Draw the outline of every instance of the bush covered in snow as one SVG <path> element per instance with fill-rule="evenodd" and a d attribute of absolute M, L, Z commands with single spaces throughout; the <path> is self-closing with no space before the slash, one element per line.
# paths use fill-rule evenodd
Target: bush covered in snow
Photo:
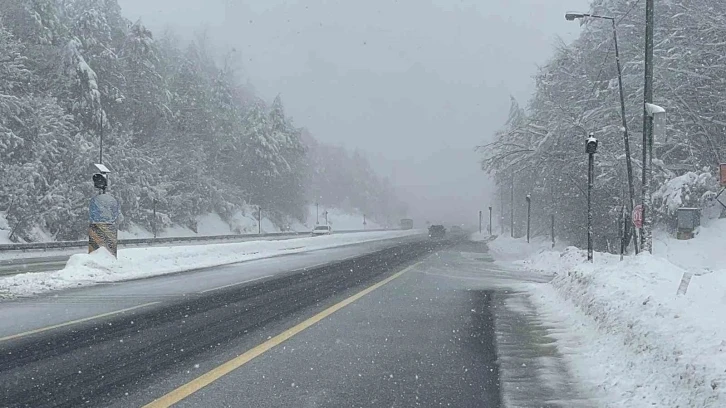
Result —
<path fill-rule="evenodd" d="M 703 208 L 702 216 L 708 218 L 716 218 L 720 213 L 720 205 L 714 199 L 719 186 L 716 178 L 711 172 L 705 171 L 700 173 L 688 172 L 680 176 L 674 177 L 664 182 L 661 186 L 653 195 L 653 204 L 657 218 L 670 226 L 675 226 L 677 209 L 684 207 Z"/>

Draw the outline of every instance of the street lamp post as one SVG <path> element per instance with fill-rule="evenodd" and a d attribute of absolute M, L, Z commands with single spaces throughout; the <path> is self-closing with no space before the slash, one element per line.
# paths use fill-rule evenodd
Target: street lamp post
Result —
<path fill-rule="evenodd" d="M 104 136 L 103 131 L 104 133 L 103 125 L 104 127 L 103 117 L 104 113 L 102 108 L 99 105 L 100 113 L 100 117 L 99 138 L 99 163 L 103 165 L 103 138 Z"/>
<path fill-rule="evenodd" d="M 154 198 L 152 202 L 153 208 L 153 222 L 152 226 L 153 228 L 153 236 L 156 240 L 157 236 L 157 227 L 156 212 L 157 200 Z"/>
<path fill-rule="evenodd" d="M 588 247 L 587 258 L 589 262 L 593 262 L 593 226 L 592 228 L 593 217 L 591 197 L 593 187 L 594 171 L 594 155 L 597 150 L 598 142 L 591 132 L 586 142 L 586 152 L 588 155 L 588 181 L 587 204 L 587 239 Z"/>
<path fill-rule="evenodd" d="M 590 14 L 569 12 L 565 14 L 566 20 L 571 21 L 587 17 L 608 20 L 612 23 L 612 28 L 618 77 L 619 92 L 621 109 L 621 115 L 627 174 L 629 198 L 628 204 L 630 213 L 632 213 L 635 203 L 635 191 L 628 129 L 626 114 L 624 90 L 623 85 L 621 64 L 620 59 L 616 26 L 616 22 L 614 17 L 605 16 Z M 635 244 L 635 252 L 638 253 L 638 247 L 637 240 L 634 240 Z"/>
<path fill-rule="evenodd" d="M 641 189 L 643 208 L 643 225 L 641 235 L 641 247 L 644 247 L 646 251 L 652 252 L 652 242 L 649 242 L 650 225 L 648 219 L 646 218 L 651 211 L 650 204 L 649 178 L 648 171 L 648 150 L 647 146 L 653 142 L 648 139 L 652 131 L 650 118 L 648 112 L 648 105 L 652 104 L 653 100 L 653 61 L 654 45 L 653 41 L 654 23 L 654 0 L 646 0 L 645 50 L 644 85 L 643 129 L 642 154 L 642 180 Z"/>
<path fill-rule="evenodd" d="M 262 209 L 260 205 L 258 208 L 258 234 L 261 234 L 261 227 L 262 213 Z"/>
<path fill-rule="evenodd" d="M 491 237 L 492 233 L 492 206 L 489 206 L 489 234 Z"/>
<path fill-rule="evenodd" d="M 510 234 L 513 239 L 514 235 L 514 173 L 512 176 L 510 194 L 511 194 L 510 201 Z"/>
<path fill-rule="evenodd" d="M 644 193 L 643 197 L 642 236 L 642 250 L 652 253 L 652 238 L 653 214 L 651 187 L 653 162 L 653 141 L 656 136 L 661 140 L 665 139 L 666 126 L 665 119 L 666 110 L 657 105 L 646 103 L 646 118 L 648 121 L 646 140 L 643 149 L 647 154 L 647 159 L 644 163 L 643 171 L 644 177 L 643 189 Z"/>
<path fill-rule="evenodd" d="M 316 207 L 316 225 L 319 225 L 319 203 L 317 202 L 315 203 Z"/>
<path fill-rule="evenodd" d="M 504 228 L 505 223 L 504 214 L 504 191 L 503 186 L 500 190 L 500 232 L 503 237 L 505 231 Z"/>
<path fill-rule="evenodd" d="M 526 198 L 527 206 L 527 243 L 531 242 L 530 241 L 530 229 L 531 209 L 531 198 L 530 194 L 527 194 Z"/>

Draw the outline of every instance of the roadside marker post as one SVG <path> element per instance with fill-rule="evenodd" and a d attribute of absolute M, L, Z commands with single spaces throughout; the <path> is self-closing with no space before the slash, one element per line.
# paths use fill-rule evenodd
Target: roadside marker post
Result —
<path fill-rule="evenodd" d="M 92 198 L 89 205 L 89 228 L 88 232 L 89 238 L 89 254 L 102 247 L 106 248 L 114 257 L 117 257 L 118 237 L 118 229 L 116 223 L 120 213 L 120 206 L 118 201 L 110 194 L 100 194 Z"/>

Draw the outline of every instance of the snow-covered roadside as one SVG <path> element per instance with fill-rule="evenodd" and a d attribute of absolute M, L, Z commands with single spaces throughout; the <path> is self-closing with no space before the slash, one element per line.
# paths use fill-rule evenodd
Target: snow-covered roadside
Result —
<path fill-rule="evenodd" d="M 119 251 L 119 259 L 114 259 L 104 248 L 91 254 L 77 254 L 72 256 L 63 270 L 52 272 L 29 273 L 0 278 L 0 296 L 21 296 L 68 288 L 140 278 L 239 262 L 288 254 L 336 247 L 346 245 L 423 234 L 418 230 L 403 231 L 366 232 L 316 237 L 299 238 L 280 241 L 252 241 L 233 243 L 186 246 L 140 248 L 129 248 Z"/>
<path fill-rule="evenodd" d="M 726 407 L 726 320 L 720 315 L 726 305 L 726 271 L 716 269 L 726 269 L 726 254 L 720 248 L 726 235 L 726 220 L 720 220 L 703 229 L 693 241 L 679 241 L 662 235 L 656 242 L 655 255 L 628 256 L 622 263 L 616 255 L 595 253 L 595 264 L 586 263 L 585 252 L 572 247 L 559 251 L 547 250 L 536 244 L 517 243 L 497 240 L 490 244 L 495 258 L 510 260 L 519 257 L 514 263 L 530 270 L 556 272 L 556 277 L 548 284 L 527 285 L 544 318 L 559 329 L 551 335 L 559 339 L 574 372 L 590 386 L 592 392 L 608 407 Z M 677 294 L 683 276 L 694 275 L 685 294 Z"/>

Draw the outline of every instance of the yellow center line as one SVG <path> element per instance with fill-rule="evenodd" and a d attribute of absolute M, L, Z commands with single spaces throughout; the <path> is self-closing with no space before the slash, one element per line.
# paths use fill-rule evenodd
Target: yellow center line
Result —
<path fill-rule="evenodd" d="M 272 277 L 274 275 L 266 275 L 264 276 L 263 276 L 247 280 L 217 287 L 201 291 L 201 292 L 198 293 L 205 293 L 222 289 L 230 287 L 247 283 L 259 280 L 266 278 Z"/>
<path fill-rule="evenodd" d="M 160 303 L 159 301 L 155 301 L 119 310 L 101 314 L 53 325 L 32 330 L 4 337 L 0 337 L 0 342 L 6 341 L 52 330 L 76 324 L 93 320 L 118 314 Z"/>
<path fill-rule="evenodd" d="M 420 262 L 406 268 L 383 280 L 332 306 L 289 329 L 262 343 L 233 359 L 226 362 L 146 405 L 142 408 L 167 408 L 177 403 L 229 373 L 258 357 L 336 312 L 399 277 L 420 264 Z"/>

